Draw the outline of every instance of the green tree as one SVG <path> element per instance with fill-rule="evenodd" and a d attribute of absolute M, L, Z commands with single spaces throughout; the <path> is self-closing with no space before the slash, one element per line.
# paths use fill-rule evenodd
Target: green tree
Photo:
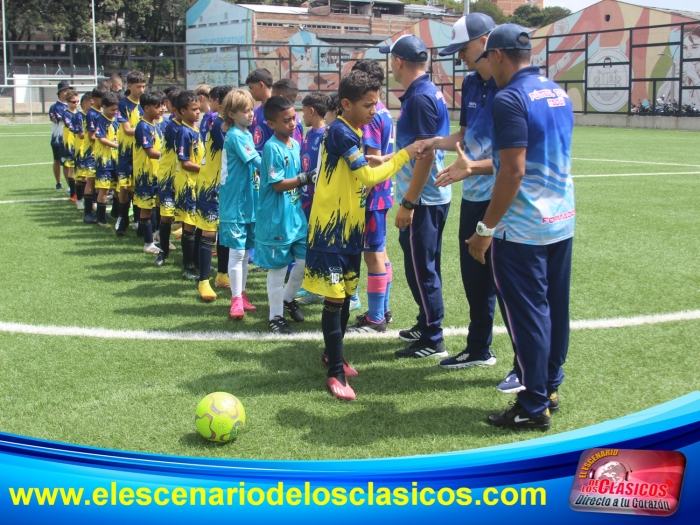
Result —
<path fill-rule="evenodd" d="M 527 4 L 523 4 L 514 10 L 513 14 L 510 18 L 510 21 L 525 27 L 540 27 L 544 19 L 544 16 L 541 10 L 536 6 Z"/>
<path fill-rule="evenodd" d="M 567 17 L 573 13 L 569 9 L 561 7 L 555 6 L 553 7 L 545 7 L 543 10 L 544 18 L 542 26 L 547 25 Z"/>
<path fill-rule="evenodd" d="M 470 12 L 478 12 L 490 15 L 496 24 L 502 24 L 508 22 L 508 17 L 503 12 L 499 6 L 487 0 L 480 0 L 476 2 L 470 3 Z"/>

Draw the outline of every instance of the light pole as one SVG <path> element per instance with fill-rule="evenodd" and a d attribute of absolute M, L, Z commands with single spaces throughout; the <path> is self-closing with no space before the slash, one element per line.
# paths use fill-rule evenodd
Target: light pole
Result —
<path fill-rule="evenodd" d="M 98 83 L 97 60 L 96 39 L 96 29 L 95 6 L 95 0 L 92 0 L 91 5 L 92 3 L 92 20 L 93 42 L 93 47 L 94 69 L 95 83 L 95 87 L 97 87 Z"/>

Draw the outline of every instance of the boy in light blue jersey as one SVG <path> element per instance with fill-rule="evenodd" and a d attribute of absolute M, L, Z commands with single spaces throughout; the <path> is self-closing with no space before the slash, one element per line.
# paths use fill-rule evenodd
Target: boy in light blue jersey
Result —
<path fill-rule="evenodd" d="M 252 123 L 255 102 L 248 91 L 236 89 L 226 95 L 219 112 L 228 128 L 222 156 L 221 177 L 219 189 L 219 243 L 229 251 L 228 271 L 232 296 L 230 315 L 233 319 L 242 319 L 247 311 L 252 311 L 257 308 L 249 302 L 246 291 L 249 249 L 253 249 L 255 242 L 256 211 L 258 204 L 258 195 L 260 183 L 259 172 L 261 165 L 261 159 L 255 148 L 252 136 L 248 129 Z"/>
<path fill-rule="evenodd" d="M 294 321 L 301 322 L 305 319 L 294 298 L 301 286 L 305 269 L 307 221 L 301 206 L 301 186 L 312 183 L 309 173 L 301 173 L 300 146 L 292 137 L 296 126 L 296 115 L 292 102 L 284 97 L 273 96 L 265 103 L 265 118 L 275 133 L 263 150 L 258 210 L 256 221 L 256 243 L 255 264 L 268 269 L 267 287 L 270 310 L 270 327 L 273 333 L 293 333 L 283 316 L 285 308 Z M 292 262 L 296 263 L 285 287 L 284 281 L 288 265 Z"/>

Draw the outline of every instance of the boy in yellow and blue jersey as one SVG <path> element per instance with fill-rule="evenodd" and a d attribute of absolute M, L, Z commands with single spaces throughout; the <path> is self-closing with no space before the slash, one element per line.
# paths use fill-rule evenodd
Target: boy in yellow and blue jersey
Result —
<path fill-rule="evenodd" d="M 197 125 L 200 115 L 198 96 L 191 91 L 183 91 L 175 98 L 175 108 L 181 120 L 181 124 L 178 129 L 175 145 L 177 152 L 177 161 L 175 165 L 174 187 L 175 199 L 175 220 L 183 222 L 183 231 L 181 239 L 181 244 L 183 252 L 183 278 L 192 281 L 198 280 L 194 262 L 194 235 L 196 215 L 196 208 L 195 187 L 204 157 L 204 149 Z"/>
<path fill-rule="evenodd" d="M 301 207 L 301 187 L 313 182 L 309 173 L 301 173 L 300 146 L 292 137 L 296 127 L 296 115 L 293 103 L 285 97 L 273 96 L 265 102 L 264 116 L 274 133 L 263 149 L 258 207 L 255 234 L 256 239 L 255 264 L 268 269 L 267 280 L 267 289 L 270 308 L 269 325 L 273 333 L 293 333 L 283 316 L 285 308 L 293 320 L 301 322 L 305 319 L 294 298 L 301 286 L 305 264 L 307 222 Z M 284 281 L 290 262 L 296 262 L 285 287 Z"/>
<path fill-rule="evenodd" d="M 84 208 L 85 206 L 83 221 L 87 224 L 93 224 L 97 222 L 94 213 L 93 202 L 96 202 L 94 143 L 97 127 L 97 123 L 102 114 L 102 98 L 106 92 L 101 88 L 93 88 L 91 93 L 92 103 L 86 114 L 84 125 L 84 135 L 81 150 L 81 156 L 83 157 L 86 168 L 85 176 L 86 180 L 84 199 Z"/>
<path fill-rule="evenodd" d="M 159 209 L 160 213 L 159 237 L 161 251 L 157 256 L 154 263 L 156 267 L 162 267 L 169 255 L 170 249 L 170 237 L 175 216 L 175 166 L 178 162 L 176 142 L 178 131 L 181 125 L 180 119 L 175 109 L 175 102 L 181 92 L 180 88 L 174 88 L 167 94 L 166 105 L 174 118 L 167 119 L 162 133 L 163 137 L 162 152 L 157 173 Z"/>
<path fill-rule="evenodd" d="M 161 250 L 154 244 L 153 227 L 151 220 L 152 210 L 156 207 L 158 162 L 161 156 L 162 142 L 162 134 L 157 123 L 162 114 L 162 110 L 165 103 L 165 94 L 160 91 L 149 91 L 140 96 L 140 105 L 143 110 L 143 115 L 136 126 L 134 137 L 133 158 L 134 188 L 134 204 L 140 211 L 139 221 L 144 237 L 144 253 L 158 254 Z"/>
<path fill-rule="evenodd" d="M 79 102 L 79 96 L 77 92 L 73 90 L 68 90 L 65 95 L 67 105 L 62 115 L 63 125 L 64 123 L 63 134 L 63 138 L 61 154 L 61 159 L 63 164 L 70 190 L 70 200 L 75 203 L 77 199 L 74 175 L 75 161 L 75 136 L 73 130 L 73 121 Z"/>
<path fill-rule="evenodd" d="M 216 237 L 219 221 L 219 206 L 218 197 L 222 165 L 222 155 L 226 133 L 224 129 L 224 120 L 217 116 L 210 125 L 207 135 L 207 140 L 205 148 L 205 156 L 202 162 L 201 169 L 196 178 L 195 190 L 196 206 L 195 225 L 201 233 L 201 238 L 199 246 L 194 248 L 199 250 L 199 281 L 198 290 L 200 297 L 205 301 L 216 300 L 216 295 L 209 282 L 213 252 L 213 248 L 216 244 Z M 217 97 L 223 92 L 224 96 L 233 86 L 220 86 L 213 90 Z M 230 284 L 225 273 L 226 285 Z M 217 274 L 217 280 L 221 279 Z"/>
<path fill-rule="evenodd" d="M 75 168 L 74 177 L 76 184 L 76 195 L 77 197 L 76 206 L 78 210 L 84 210 L 84 196 L 88 170 L 87 161 L 84 155 L 83 142 L 87 140 L 85 133 L 85 125 L 87 113 L 91 106 L 92 101 L 92 97 L 91 93 L 86 93 L 81 97 L 80 104 L 80 108 L 75 114 L 73 118 L 73 129 L 75 144 L 74 143 L 75 159 Z"/>
<path fill-rule="evenodd" d="M 306 291 L 325 296 L 322 322 L 325 350 L 322 360 L 328 366 L 327 387 L 333 396 L 345 400 L 355 400 L 355 394 L 346 379 L 357 375 L 357 371 L 344 360 L 343 353 L 343 339 L 349 318 L 351 296 L 355 293 L 361 271 L 361 256 L 364 245 L 366 189 L 388 179 L 417 154 L 417 145 L 413 144 L 400 151 L 392 158 L 377 168 L 370 168 L 364 154 L 361 126 L 369 124 L 373 120 L 381 83 L 363 71 L 351 71 L 340 83 L 338 94 L 344 113 L 327 128 L 322 144 L 320 169 L 309 221 L 307 264 L 303 284 Z"/>
<path fill-rule="evenodd" d="M 115 93 L 106 93 L 102 98 L 102 113 L 97 120 L 93 150 L 96 171 L 95 176 L 95 187 L 98 191 L 97 200 L 97 225 L 101 227 L 107 227 L 106 214 L 106 202 L 107 192 L 111 188 L 113 176 L 116 170 L 117 158 L 117 129 L 119 125 L 117 119 L 119 98 Z"/>
<path fill-rule="evenodd" d="M 134 189 L 133 172 L 133 152 L 135 128 L 144 111 L 139 103 L 140 96 L 145 92 L 146 78 L 142 72 L 134 70 L 127 75 L 127 87 L 130 95 L 120 100 L 118 113 L 119 129 L 117 138 L 119 146 L 117 169 L 119 202 L 119 217 L 115 227 L 117 236 L 124 236 L 129 223 L 129 208 L 130 194 Z M 138 212 L 135 208 L 134 221 L 138 219 Z"/>
<path fill-rule="evenodd" d="M 72 88 L 69 83 L 65 81 L 60 81 L 57 87 L 57 96 L 58 100 L 49 107 L 49 117 L 52 123 L 51 145 L 53 156 L 53 171 L 56 182 L 55 190 L 63 190 L 61 183 L 60 174 L 62 164 L 61 157 L 61 152 L 63 137 L 63 128 L 64 126 L 62 118 L 63 113 L 67 105 L 65 101 L 65 93 Z M 65 174 L 65 166 L 64 168 L 64 176 Z"/>

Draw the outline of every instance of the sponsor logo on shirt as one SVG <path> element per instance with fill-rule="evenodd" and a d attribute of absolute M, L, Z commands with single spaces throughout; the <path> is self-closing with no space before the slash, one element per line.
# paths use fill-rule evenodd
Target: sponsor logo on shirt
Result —
<path fill-rule="evenodd" d="M 302 168 L 303 171 L 309 171 L 310 164 L 310 160 L 308 155 L 304 155 L 301 160 Z"/>
<path fill-rule="evenodd" d="M 468 107 L 471 108 L 475 108 L 477 107 L 477 103 L 475 102 L 469 102 Z"/>
<path fill-rule="evenodd" d="M 256 144 L 260 144 L 262 140 L 262 132 L 259 130 L 261 129 L 256 128 L 253 135 L 254 143 Z"/>
<path fill-rule="evenodd" d="M 573 209 L 573 210 L 550 217 L 542 217 L 542 224 L 552 224 L 559 221 L 569 219 L 575 216 L 577 210 Z"/>

